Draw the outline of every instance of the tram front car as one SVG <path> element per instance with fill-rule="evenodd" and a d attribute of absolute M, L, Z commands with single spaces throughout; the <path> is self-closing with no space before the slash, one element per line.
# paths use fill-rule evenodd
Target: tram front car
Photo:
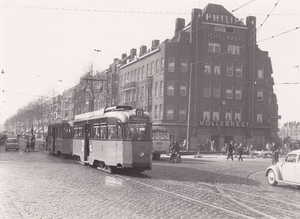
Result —
<path fill-rule="evenodd" d="M 74 129 L 75 134 L 74 137 L 73 150 L 74 156 L 85 163 L 95 166 L 99 169 L 109 172 L 114 172 L 115 168 L 124 169 L 133 169 L 139 172 L 142 172 L 146 170 L 151 170 L 152 164 L 152 152 L 153 148 L 152 143 L 152 120 L 150 114 L 140 109 L 133 109 L 128 106 L 116 106 L 114 107 L 106 108 L 103 113 L 94 112 L 89 114 L 87 119 L 84 115 L 75 116 Z M 77 130 L 83 134 L 79 137 L 76 137 Z"/>

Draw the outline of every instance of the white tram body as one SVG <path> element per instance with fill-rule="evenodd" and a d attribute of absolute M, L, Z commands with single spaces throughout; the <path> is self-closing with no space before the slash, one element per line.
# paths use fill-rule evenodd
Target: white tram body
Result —
<path fill-rule="evenodd" d="M 140 109 L 133 109 L 128 106 L 116 106 L 75 116 L 74 123 L 73 154 L 80 162 L 85 163 L 110 172 L 117 168 L 128 168 L 137 170 L 138 172 L 142 172 L 146 170 L 151 170 L 152 162 L 152 123 L 151 116 L 147 113 Z"/>

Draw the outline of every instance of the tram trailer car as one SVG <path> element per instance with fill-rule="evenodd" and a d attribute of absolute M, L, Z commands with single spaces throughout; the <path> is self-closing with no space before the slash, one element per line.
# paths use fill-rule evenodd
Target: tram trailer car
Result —
<path fill-rule="evenodd" d="M 57 123 L 48 125 L 48 130 L 47 147 L 51 154 L 56 155 L 67 157 L 72 157 L 73 155 L 73 139 L 72 126 L 72 122 L 59 122 L 61 123 Z"/>
<path fill-rule="evenodd" d="M 106 172 L 112 173 L 117 169 L 132 169 L 138 172 L 143 172 L 146 170 L 151 170 L 152 164 L 152 153 L 153 149 L 152 142 L 152 120 L 150 114 L 140 109 L 133 109 L 129 106 L 115 106 L 75 116 L 74 123 L 73 156 L 78 159 L 81 163 L 88 164 Z"/>

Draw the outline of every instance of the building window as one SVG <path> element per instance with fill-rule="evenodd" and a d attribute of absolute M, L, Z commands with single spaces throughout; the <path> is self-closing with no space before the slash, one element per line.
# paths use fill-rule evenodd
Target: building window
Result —
<path fill-rule="evenodd" d="M 155 85 L 155 97 L 158 97 L 158 82 L 156 82 Z"/>
<path fill-rule="evenodd" d="M 138 68 L 137 81 L 141 80 L 140 79 L 140 72 L 141 70 L 142 69 Z"/>
<path fill-rule="evenodd" d="M 160 96 L 163 96 L 163 81 L 160 81 Z"/>
<path fill-rule="evenodd" d="M 211 84 L 210 83 L 206 83 L 204 86 L 204 97 L 206 98 L 210 98 L 211 96 Z"/>
<path fill-rule="evenodd" d="M 159 115 L 160 119 L 163 119 L 163 106 L 164 105 L 160 104 L 159 111 Z"/>
<path fill-rule="evenodd" d="M 185 73 L 187 73 L 188 69 L 188 59 L 183 57 L 181 57 L 180 72 Z"/>
<path fill-rule="evenodd" d="M 240 55 L 240 46 L 234 45 L 228 45 L 228 54 L 236 55 Z"/>
<path fill-rule="evenodd" d="M 167 96 L 174 96 L 174 81 L 168 81 L 167 84 Z"/>
<path fill-rule="evenodd" d="M 145 86 L 145 99 L 147 99 L 149 95 L 149 87 L 147 83 Z"/>
<path fill-rule="evenodd" d="M 236 85 L 235 89 L 236 87 L 235 92 L 235 99 L 240 100 L 242 99 L 242 85 Z"/>
<path fill-rule="evenodd" d="M 147 76 L 151 75 L 150 74 L 150 64 L 147 64 L 146 75 Z"/>
<path fill-rule="evenodd" d="M 174 106 L 172 105 L 167 105 L 167 119 L 173 119 L 174 117 Z"/>
<path fill-rule="evenodd" d="M 236 63 L 235 68 L 235 76 L 238 77 L 242 77 L 242 69 L 243 67 L 241 63 Z"/>
<path fill-rule="evenodd" d="M 144 86 L 142 86 L 141 89 L 141 100 L 145 99 L 144 98 Z"/>
<path fill-rule="evenodd" d="M 226 70 L 226 75 L 229 76 L 233 76 L 233 64 L 234 63 L 231 62 L 227 63 Z"/>
<path fill-rule="evenodd" d="M 227 85 L 226 90 L 226 99 L 233 99 L 233 86 L 231 85 Z"/>
<path fill-rule="evenodd" d="M 259 101 L 263 101 L 263 88 L 258 88 L 257 93 L 257 100 Z"/>
<path fill-rule="evenodd" d="M 134 72 L 134 81 L 137 81 L 137 69 L 135 69 Z"/>
<path fill-rule="evenodd" d="M 220 121 L 220 108 L 215 108 L 213 111 L 213 121 Z"/>
<path fill-rule="evenodd" d="M 204 66 L 204 73 L 207 74 L 211 74 L 211 62 L 206 62 Z"/>
<path fill-rule="evenodd" d="M 161 73 L 164 73 L 164 58 L 161 58 Z"/>
<path fill-rule="evenodd" d="M 215 62 L 213 71 L 215 75 L 221 75 L 221 63 L 216 63 Z"/>
<path fill-rule="evenodd" d="M 263 123 L 263 110 L 261 109 L 257 109 L 257 123 Z"/>
<path fill-rule="evenodd" d="M 151 76 L 154 72 L 154 62 L 151 62 L 151 65 L 150 74 Z"/>
<path fill-rule="evenodd" d="M 157 60 L 156 63 L 156 74 L 159 74 L 160 73 L 160 69 L 159 60 Z"/>
<path fill-rule="evenodd" d="M 240 107 L 236 107 L 235 110 L 235 121 L 237 122 L 241 122 L 241 108 Z"/>
<path fill-rule="evenodd" d="M 260 65 L 262 66 L 258 66 L 258 79 L 264 79 L 264 66 Z"/>
<path fill-rule="evenodd" d="M 124 77 L 124 81 L 125 83 L 124 84 L 128 83 L 127 82 L 127 73 L 125 73 Z"/>
<path fill-rule="evenodd" d="M 143 65 L 142 68 L 141 79 L 144 79 L 145 77 L 145 67 Z"/>
<path fill-rule="evenodd" d="M 225 120 L 228 121 L 232 121 L 232 108 L 230 107 L 226 107 L 225 112 Z"/>
<path fill-rule="evenodd" d="M 220 84 L 213 84 L 213 98 L 220 98 Z"/>
<path fill-rule="evenodd" d="M 136 102 L 136 90 L 134 89 L 132 93 L 133 97 L 132 96 L 134 102 L 135 100 Z"/>
<path fill-rule="evenodd" d="M 137 90 L 137 95 L 136 93 L 137 99 L 138 102 L 140 99 L 140 87 L 138 87 Z"/>
<path fill-rule="evenodd" d="M 210 120 L 210 107 L 204 107 L 203 114 L 203 120 L 208 121 Z"/>
<path fill-rule="evenodd" d="M 134 74 L 133 69 L 131 72 L 130 81 L 133 82 L 134 80 Z"/>
<path fill-rule="evenodd" d="M 175 57 L 169 57 L 168 60 L 168 72 L 175 72 Z"/>
<path fill-rule="evenodd" d="M 180 81 L 180 96 L 186 96 L 187 94 L 187 82 L 185 81 Z"/>
<path fill-rule="evenodd" d="M 180 105 L 179 114 L 179 119 L 181 120 L 185 120 L 186 118 L 186 105 Z"/>
<path fill-rule="evenodd" d="M 215 28 L 214 28 L 216 32 L 221 32 L 234 33 L 234 28 L 230 27 L 220 26 L 215 26 Z"/>
<path fill-rule="evenodd" d="M 158 119 L 159 114 L 158 111 L 158 105 L 155 105 L 155 114 L 154 119 Z"/>
<path fill-rule="evenodd" d="M 208 52 L 216 53 L 220 53 L 221 51 L 221 47 L 219 43 L 208 43 Z"/>

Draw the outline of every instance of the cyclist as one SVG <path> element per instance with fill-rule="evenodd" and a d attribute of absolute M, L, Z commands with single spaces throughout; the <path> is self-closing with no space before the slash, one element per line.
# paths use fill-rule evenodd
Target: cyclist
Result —
<path fill-rule="evenodd" d="M 180 148 L 180 146 L 177 138 L 176 138 L 171 148 L 171 154 L 169 162 L 172 161 L 173 158 L 178 154 L 179 154 Z"/>

